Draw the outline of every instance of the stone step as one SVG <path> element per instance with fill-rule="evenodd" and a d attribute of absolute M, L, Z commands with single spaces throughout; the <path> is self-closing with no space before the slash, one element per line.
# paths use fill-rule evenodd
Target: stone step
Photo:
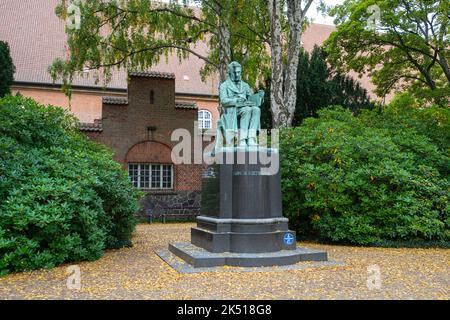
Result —
<path fill-rule="evenodd" d="M 298 248 L 294 250 L 283 250 L 275 252 L 265 253 L 213 253 L 189 243 L 175 243 L 169 245 L 169 251 L 184 260 L 195 268 L 213 267 L 220 266 L 249 267 L 259 267 L 280 266 L 294 264 L 303 261 L 328 261 L 327 252 L 323 251 L 305 248 Z"/>

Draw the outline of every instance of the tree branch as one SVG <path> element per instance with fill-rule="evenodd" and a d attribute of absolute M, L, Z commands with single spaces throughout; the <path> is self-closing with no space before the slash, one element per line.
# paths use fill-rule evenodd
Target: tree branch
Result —
<path fill-rule="evenodd" d="M 172 44 L 160 45 L 155 46 L 134 51 L 129 52 L 118 61 L 106 64 L 100 64 L 96 66 L 90 67 L 88 68 L 96 69 L 115 66 L 122 64 L 124 61 L 134 55 L 142 53 L 149 51 L 158 51 L 164 49 L 175 49 L 188 52 L 188 53 L 192 54 L 202 60 L 216 68 L 219 68 L 219 66 L 206 57 L 199 54 L 192 49 Z M 106 44 L 117 50 L 123 52 L 127 52 L 110 44 Z"/>

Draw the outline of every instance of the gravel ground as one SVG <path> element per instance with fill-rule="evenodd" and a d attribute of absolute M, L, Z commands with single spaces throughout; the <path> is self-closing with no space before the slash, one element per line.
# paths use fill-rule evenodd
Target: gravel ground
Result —
<path fill-rule="evenodd" d="M 93 262 L 83 262 L 78 264 L 81 271 L 81 289 L 67 289 L 68 264 L 49 270 L 43 270 L 9 275 L 0 279 L 0 299 L 446 299 L 450 299 L 450 249 L 392 249 L 322 245 L 311 243 L 299 243 L 299 245 L 328 251 L 330 259 L 345 262 L 345 266 L 334 266 L 316 267 L 299 270 L 264 272 L 223 272 L 188 274 L 178 274 L 155 254 L 155 250 L 166 249 L 169 242 L 189 241 L 191 228 L 195 224 L 142 224 L 137 227 L 133 240 L 134 247 L 108 251 L 100 260 Z M 376 287 L 367 285 L 377 272 L 378 267 L 380 274 L 380 282 L 374 282 Z"/>

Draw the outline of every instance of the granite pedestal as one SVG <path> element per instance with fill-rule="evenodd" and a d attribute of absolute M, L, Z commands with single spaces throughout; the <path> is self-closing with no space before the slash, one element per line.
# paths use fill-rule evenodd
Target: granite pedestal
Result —
<path fill-rule="evenodd" d="M 288 229 L 288 219 L 282 216 L 281 183 L 279 165 L 279 154 L 277 149 L 256 148 L 252 149 L 230 148 L 224 148 L 215 154 L 216 163 L 208 168 L 208 176 L 203 181 L 201 214 L 197 219 L 197 227 L 191 229 L 191 244 L 169 244 L 169 251 L 195 267 L 231 266 L 248 267 L 278 266 L 294 264 L 300 261 L 327 261 L 327 252 L 296 247 L 296 233 Z"/>

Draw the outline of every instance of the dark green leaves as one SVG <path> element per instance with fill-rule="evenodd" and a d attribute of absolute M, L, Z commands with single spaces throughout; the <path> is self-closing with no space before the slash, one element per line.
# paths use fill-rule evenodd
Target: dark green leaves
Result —
<path fill-rule="evenodd" d="M 282 160 L 282 183 L 285 213 L 301 237 L 317 238 L 327 241 L 365 245 L 384 245 L 403 242 L 419 243 L 448 243 L 450 239 L 449 175 L 450 171 L 449 140 L 443 141 L 448 132 L 450 121 L 447 110 L 435 107 L 427 110 L 410 108 L 404 109 L 392 106 L 382 114 L 365 110 L 358 118 L 340 107 L 319 111 L 319 119 L 308 118 L 300 127 L 285 130 L 281 136 Z M 440 120 L 439 124 L 430 120 L 430 113 Z"/>
<path fill-rule="evenodd" d="M 10 86 L 13 84 L 15 69 L 11 56 L 10 49 L 8 44 L 0 40 L 0 98 L 4 97 L 5 95 L 10 93 Z"/>
<path fill-rule="evenodd" d="M 60 108 L 40 105 L 30 99 L 9 96 L 0 101 L 0 274 L 16 271 L 50 267 L 65 262 L 99 258 L 106 248 L 115 248 L 121 243 L 129 242 L 135 223 L 134 215 L 138 208 L 139 195 L 129 181 L 128 177 L 119 164 L 113 161 L 111 153 L 103 147 L 88 140 L 76 130 L 76 120 Z"/>

